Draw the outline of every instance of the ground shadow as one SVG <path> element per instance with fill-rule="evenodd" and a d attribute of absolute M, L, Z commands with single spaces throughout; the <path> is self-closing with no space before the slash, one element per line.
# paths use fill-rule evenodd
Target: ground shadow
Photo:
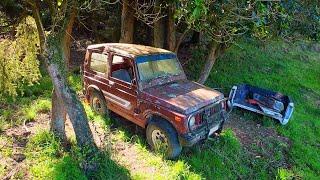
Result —
<path fill-rule="evenodd" d="M 87 179 L 130 179 L 130 174 L 128 170 L 124 167 L 120 165 L 113 161 L 107 153 L 103 152 L 98 152 L 100 155 L 96 157 L 95 161 L 96 165 L 92 165 L 97 167 L 92 167 L 90 168 L 95 168 L 95 170 L 90 172 L 91 173 L 85 173 L 85 172 L 81 166 L 89 166 L 83 162 L 76 160 L 81 157 L 74 157 L 74 155 L 70 156 L 70 155 L 66 156 L 61 159 L 56 163 L 53 166 L 52 176 L 50 176 L 55 178 L 53 179 Z"/>
<path fill-rule="evenodd" d="M 185 162 L 191 171 L 199 175 L 203 178 L 209 179 L 213 177 L 220 179 L 230 178 L 234 179 L 255 178 L 266 178 L 275 177 L 277 174 L 278 168 L 287 168 L 285 154 L 287 154 L 285 140 L 281 139 L 273 128 L 269 128 L 266 126 L 273 126 L 272 121 L 266 124 L 268 125 L 263 125 L 260 116 L 252 115 L 245 115 L 246 119 L 238 119 L 244 116 L 242 111 L 234 113 L 231 120 L 233 123 L 228 123 L 222 134 L 211 139 L 198 144 L 190 148 L 184 148 L 181 155 L 176 161 L 181 161 Z M 115 114 L 112 114 L 111 118 L 115 125 L 111 128 L 123 130 L 128 140 L 135 136 L 138 136 L 140 142 L 150 151 L 147 144 L 145 134 L 145 130 L 139 127 L 133 123 Z M 246 137 L 241 138 L 241 134 L 237 134 L 239 129 L 246 132 Z"/>

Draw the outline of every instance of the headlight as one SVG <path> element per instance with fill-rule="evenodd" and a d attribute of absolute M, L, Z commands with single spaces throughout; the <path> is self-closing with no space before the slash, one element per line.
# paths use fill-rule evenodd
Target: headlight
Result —
<path fill-rule="evenodd" d="M 194 116 L 192 116 L 189 120 L 189 127 L 191 127 L 195 125 L 195 121 L 196 121 Z"/>

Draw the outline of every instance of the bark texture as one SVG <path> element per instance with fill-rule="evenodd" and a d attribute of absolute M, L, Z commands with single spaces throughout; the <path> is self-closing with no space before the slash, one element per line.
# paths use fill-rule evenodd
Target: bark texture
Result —
<path fill-rule="evenodd" d="M 134 25 L 135 18 L 134 17 L 133 12 L 130 6 L 129 5 L 131 2 L 131 0 L 123 0 L 122 10 L 121 21 L 121 32 L 120 43 L 133 43 Z"/>
<path fill-rule="evenodd" d="M 70 68 L 72 63 L 71 60 L 70 53 L 70 49 L 72 41 L 72 32 L 73 26 L 75 22 L 77 14 L 77 10 L 75 5 L 73 5 L 70 11 L 70 14 L 68 18 L 66 18 L 65 22 L 65 26 L 64 31 L 61 42 L 63 50 L 63 56 L 66 63 L 66 67 L 69 68 Z"/>
<path fill-rule="evenodd" d="M 170 5 L 168 9 L 168 13 L 167 30 L 167 40 L 168 50 L 173 51 L 175 51 L 176 43 L 176 29 L 174 16 L 175 12 L 175 5 Z"/>
<path fill-rule="evenodd" d="M 52 27 L 52 32 L 48 35 L 44 34 L 44 29 L 42 25 L 39 9 L 35 2 L 31 0 L 27 2 L 32 6 L 33 15 L 35 19 L 38 31 L 40 40 L 40 47 L 41 51 L 40 56 L 41 60 L 45 62 L 47 70 L 51 79 L 53 83 L 54 89 L 52 106 L 53 116 L 53 122 L 51 122 L 51 129 L 55 132 L 59 132 L 57 135 L 64 138 L 65 134 L 63 134 L 64 130 L 64 123 L 61 122 L 64 121 L 66 113 L 68 114 L 71 121 L 73 127 L 75 131 L 77 143 L 80 147 L 88 147 L 96 148 L 91 130 L 90 129 L 85 111 L 83 106 L 76 94 L 70 87 L 67 82 L 66 76 L 65 65 L 66 64 L 61 45 L 63 37 L 65 33 L 66 24 L 61 25 L 63 30 Z M 67 6 L 68 3 L 66 3 L 66 11 L 71 12 L 71 13 L 67 13 L 67 17 L 72 16 L 72 7 Z M 72 1 L 74 7 L 76 1 Z"/>
<path fill-rule="evenodd" d="M 186 29 L 181 35 L 178 40 L 175 47 L 174 52 L 177 53 L 178 53 L 178 51 L 180 47 L 181 44 L 185 38 L 189 31 L 189 29 Z"/>
<path fill-rule="evenodd" d="M 57 98 L 62 100 L 63 106 L 67 112 L 75 132 L 77 143 L 79 146 L 84 147 L 88 146 L 95 147 L 95 142 L 94 144 L 93 136 L 88 123 L 87 116 L 83 107 L 75 92 L 70 88 L 65 77 L 61 71 L 61 69 L 58 64 L 54 63 L 57 59 L 53 59 L 56 51 L 50 48 L 48 54 L 45 59 L 48 63 L 47 69 L 52 80 L 55 90 Z M 62 57 L 61 60 L 62 62 Z"/>
<path fill-rule="evenodd" d="M 62 101 L 63 100 L 59 99 L 55 91 L 56 90 L 53 90 L 52 95 L 52 113 L 50 125 L 50 131 L 52 132 L 61 139 L 62 142 L 66 142 L 67 140 L 65 129 L 66 112 Z"/>
<path fill-rule="evenodd" d="M 165 41 L 164 34 L 164 22 L 163 18 L 160 18 L 159 20 L 154 23 L 153 36 L 153 46 L 160 48 L 163 48 L 164 46 L 164 39 Z M 158 12 L 159 10 L 160 0 L 156 0 L 155 3 L 155 12 Z"/>
<path fill-rule="evenodd" d="M 154 47 L 163 48 L 164 46 L 164 25 L 162 17 L 161 20 L 160 18 L 157 22 L 156 21 L 154 25 L 153 36 L 153 45 Z"/>
<path fill-rule="evenodd" d="M 200 76 L 198 80 L 199 83 L 204 84 L 207 79 L 209 76 L 212 68 L 216 61 L 216 60 L 222 52 L 223 50 L 223 46 L 220 44 L 215 42 L 211 44 L 210 51 L 205 64 L 200 74 Z"/>

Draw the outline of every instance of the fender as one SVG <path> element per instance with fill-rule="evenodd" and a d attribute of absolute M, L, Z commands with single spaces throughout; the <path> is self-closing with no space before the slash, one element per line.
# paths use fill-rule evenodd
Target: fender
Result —
<path fill-rule="evenodd" d="M 145 119 L 147 119 L 145 126 L 146 127 L 152 119 L 151 118 L 152 116 L 156 116 L 161 118 L 169 122 L 175 129 L 177 132 L 177 127 L 175 125 L 170 119 L 170 118 L 158 112 L 151 110 L 152 109 L 148 109 L 143 112 L 143 117 L 144 115 Z"/>
<path fill-rule="evenodd" d="M 94 89 L 100 92 L 101 92 L 100 88 L 98 86 L 94 85 L 93 86 L 92 84 L 88 86 L 87 90 L 88 92 L 92 89 Z"/>
<path fill-rule="evenodd" d="M 91 93 L 90 95 L 91 90 L 93 90 L 93 89 L 98 91 L 99 92 L 103 94 L 101 90 L 98 86 L 92 84 L 88 86 L 86 92 L 85 96 L 86 94 L 86 99 L 89 100 L 90 98 Z"/>

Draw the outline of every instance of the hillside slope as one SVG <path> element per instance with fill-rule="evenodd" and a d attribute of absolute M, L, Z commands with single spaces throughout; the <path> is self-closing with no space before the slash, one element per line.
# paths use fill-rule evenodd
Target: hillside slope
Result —
<path fill-rule="evenodd" d="M 231 47 L 223 57 L 221 57 L 215 65 L 206 83 L 209 86 L 213 88 L 220 88 L 227 94 L 233 85 L 245 83 L 281 92 L 292 97 L 295 104 L 295 111 L 291 120 L 285 127 L 267 118 L 241 111 L 237 111 L 244 113 L 240 115 L 260 123 L 273 127 L 283 135 L 291 140 L 288 157 L 290 162 L 293 166 L 292 171 L 304 177 L 319 177 L 320 175 L 320 113 L 320 45 L 314 43 L 298 42 L 290 44 L 277 41 L 262 43 L 250 40 L 244 41 L 244 40 Z M 192 76 L 203 63 L 190 62 L 187 67 L 188 73 Z M 199 53 L 195 53 L 194 59 L 203 56 L 201 49 Z"/>

